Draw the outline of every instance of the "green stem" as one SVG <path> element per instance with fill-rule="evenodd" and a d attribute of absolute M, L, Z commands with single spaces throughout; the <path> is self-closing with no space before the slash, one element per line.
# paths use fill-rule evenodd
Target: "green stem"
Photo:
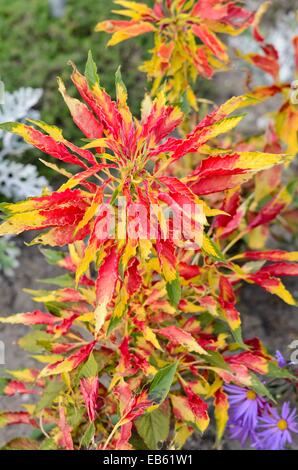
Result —
<path fill-rule="evenodd" d="M 240 232 L 223 250 L 222 253 L 225 254 L 240 240 L 248 233 L 248 229 L 246 228 Z"/>

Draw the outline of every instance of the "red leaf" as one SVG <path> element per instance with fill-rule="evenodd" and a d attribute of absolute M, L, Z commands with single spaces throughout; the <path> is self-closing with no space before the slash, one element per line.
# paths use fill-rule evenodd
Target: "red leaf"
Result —
<path fill-rule="evenodd" d="M 202 23 L 200 24 L 196 24 L 192 26 L 193 33 L 200 38 L 203 43 L 207 46 L 214 55 L 224 62 L 228 62 L 228 56 L 224 46 L 218 39 L 214 33 L 210 30 L 206 24 Z"/>
<path fill-rule="evenodd" d="M 16 412 L 11 412 L 7 411 L 9 412 L 1 412 L 0 415 L 0 427 L 2 427 L 10 425 L 23 424 L 30 425 L 36 427 L 38 427 L 34 419 L 30 417 L 29 413 L 27 412 L 20 411 Z"/>
<path fill-rule="evenodd" d="M 143 415 L 146 410 L 152 405 L 152 403 L 148 398 L 148 394 L 146 390 L 143 390 L 139 395 L 133 396 L 124 410 L 122 416 L 120 420 L 122 425 L 132 421 L 134 420 L 139 416 Z"/>
<path fill-rule="evenodd" d="M 236 255 L 233 259 L 237 259 L 244 258 L 254 260 L 280 261 L 289 261 L 293 260 L 294 261 L 298 260 L 298 252 L 289 252 L 281 250 L 270 250 L 266 251 L 246 251 L 240 255 Z"/>
<path fill-rule="evenodd" d="M 108 255 L 106 256 L 99 269 L 96 284 L 96 295 L 97 303 L 103 302 L 108 303 L 112 298 L 114 291 L 116 282 L 118 278 L 118 274 L 119 252 L 115 246 L 111 248 L 111 249 Z"/>
<path fill-rule="evenodd" d="M 293 38 L 293 42 L 295 57 L 295 62 L 296 70 L 298 73 L 298 36 L 296 36 Z"/>
<path fill-rule="evenodd" d="M 80 389 L 84 399 L 88 415 L 90 421 L 94 421 L 96 416 L 97 402 L 98 396 L 99 384 L 98 377 L 89 377 L 87 378 L 82 378 L 80 381 Z"/>
<path fill-rule="evenodd" d="M 236 297 L 232 285 L 229 280 L 225 277 L 221 275 L 219 285 L 220 292 L 219 301 L 221 306 L 224 312 L 226 319 L 232 330 L 235 330 L 240 327 L 241 322 L 240 318 L 240 314 L 235 307 L 236 301 Z"/>
<path fill-rule="evenodd" d="M 66 92 L 63 82 L 59 79 L 59 90 L 63 97 L 69 109 L 72 116 L 74 122 L 77 126 L 84 134 L 87 138 L 92 139 L 99 139 L 102 135 L 103 127 L 101 123 L 95 118 L 93 114 L 87 106 L 83 103 L 76 99 L 69 96 Z"/>
<path fill-rule="evenodd" d="M 268 371 L 268 360 L 256 354 L 249 352 L 243 352 L 238 354 L 237 354 L 230 357 L 226 357 L 225 360 L 231 365 L 239 365 L 244 366 L 253 371 L 262 375 L 265 375 Z"/>
<path fill-rule="evenodd" d="M 198 47 L 196 53 L 196 54 L 193 58 L 194 64 L 199 73 L 200 74 L 204 77 L 208 78 L 209 79 L 213 77 L 214 71 L 212 67 L 211 67 L 208 61 L 208 58 L 203 47 Z"/>
<path fill-rule="evenodd" d="M 203 429 L 208 427 L 209 421 L 208 408 L 208 404 L 204 401 L 195 393 L 193 391 L 190 386 L 184 386 L 183 388 L 186 393 L 188 400 L 189 405 L 192 411 L 200 423 L 200 429 Z"/>
<path fill-rule="evenodd" d="M 178 327 L 173 325 L 174 326 L 169 326 L 158 330 L 158 334 L 168 339 L 175 345 L 180 345 L 192 352 L 196 352 L 200 354 L 207 354 L 205 350 L 200 346 L 194 337 L 189 333 Z"/>
<path fill-rule="evenodd" d="M 64 372 L 69 372 L 77 367 L 88 358 L 90 354 L 95 347 L 96 341 L 92 341 L 94 342 L 89 343 L 82 347 L 75 353 L 71 355 L 65 359 L 52 364 L 47 365 L 40 373 L 40 377 L 51 376 L 49 375 L 60 374 Z"/>
<path fill-rule="evenodd" d="M 103 261 L 98 271 L 98 275 L 95 286 L 96 288 L 96 301 L 97 305 L 95 313 L 96 319 L 96 331 L 98 332 L 103 325 L 106 317 L 107 311 L 107 307 L 113 297 L 117 281 L 119 276 L 118 272 L 119 262 L 119 258 L 120 254 L 114 245 Z"/>
<path fill-rule="evenodd" d="M 257 54 L 252 54 L 250 57 L 254 65 L 265 72 L 272 76 L 272 78 L 276 81 L 277 81 L 279 74 L 279 64 L 275 57 L 265 56 L 264 56 Z"/>
<path fill-rule="evenodd" d="M 246 173 L 242 170 L 232 172 L 235 174 L 218 175 L 214 175 L 202 178 L 201 178 L 196 182 L 190 184 L 190 187 L 193 192 L 198 195 L 206 195 L 223 191 L 233 188 L 242 184 L 252 177 L 251 175 Z"/>
<path fill-rule="evenodd" d="M 1 323 L 22 324 L 27 326 L 32 325 L 53 325 L 60 322 L 61 320 L 60 318 L 48 313 L 43 312 L 39 310 L 36 310 L 31 312 L 21 313 L 16 314 L 9 317 L 5 317 L 0 319 Z"/>
<path fill-rule="evenodd" d="M 141 286 L 142 282 L 142 278 L 138 271 L 139 263 L 138 259 L 135 257 L 129 261 L 127 272 L 128 276 L 127 285 L 127 290 L 130 295 L 133 295 Z"/>
<path fill-rule="evenodd" d="M 191 265 L 187 263 L 183 262 L 181 262 L 180 264 L 179 262 L 178 269 L 179 275 L 186 280 L 189 280 L 201 274 L 201 268 L 197 265 Z"/>
<path fill-rule="evenodd" d="M 64 407 L 60 406 L 59 407 L 59 420 L 58 424 L 61 434 L 61 436 L 59 442 L 60 445 L 67 450 L 74 450 L 73 439 L 72 441 L 71 431 L 72 429 L 68 424 L 66 420 L 65 411 Z"/>
<path fill-rule="evenodd" d="M 19 133 L 17 129 L 12 131 L 19 134 L 23 137 L 25 141 L 34 146 L 43 152 L 57 159 L 67 163 L 77 165 L 83 168 L 86 168 L 86 165 L 78 157 L 74 155 L 69 152 L 64 144 L 60 142 L 55 141 L 51 136 L 44 134 L 30 126 L 22 124 L 17 125 L 22 127 Z"/>
<path fill-rule="evenodd" d="M 24 383 L 19 381 L 13 380 L 11 380 L 5 387 L 3 391 L 5 395 L 12 396 L 16 394 L 25 394 L 23 395 L 30 394 L 35 394 L 39 393 L 36 390 L 32 389 L 28 389 Z"/>
<path fill-rule="evenodd" d="M 132 445 L 128 443 L 131 437 L 132 431 L 133 422 L 129 422 L 123 425 L 122 424 L 120 431 L 120 435 L 117 441 L 116 440 L 115 448 L 117 451 L 120 450 L 130 450 L 132 449 Z"/>
<path fill-rule="evenodd" d="M 224 228 L 231 222 L 231 218 L 236 215 L 237 210 L 240 204 L 240 192 L 241 191 L 237 190 L 232 192 L 227 192 L 223 203 L 220 208 L 221 210 L 225 212 L 230 215 L 220 215 L 215 218 L 214 226 L 215 228 L 224 227 Z"/>
<path fill-rule="evenodd" d="M 260 275 L 264 274 L 268 274 L 270 276 L 278 276 L 276 277 L 285 276 L 298 276 L 298 263 L 284 263 L 280 262 L 282 263 L 277 263 L 272 265 L 266 266 L 260 269 L 257 274 Z"/>
<path fill-rule="evenodd" d="M 119 136 L 120 123 L 123 121 L 117 108 L 116 103 L 112 101 L 108 94 L 98 86 L 95 93 L 89 89 L 87 81 L 85 77 L 79 73 L 75 66 L 73 66 L 73 72 L 71 77 L 73 82 L 81 96 L 107 130 L 116 138 Z"/>

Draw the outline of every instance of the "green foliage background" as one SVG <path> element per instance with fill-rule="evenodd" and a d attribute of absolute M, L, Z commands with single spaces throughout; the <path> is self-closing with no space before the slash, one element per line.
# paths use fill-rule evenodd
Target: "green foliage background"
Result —
<path fill-rule="evenodd" d="M 130 104 L 134 112 L 138 115 L 140 102 L 146 88 L 146 80 L 144 74 L 138 71 L 138 66 L 144 58 L 152 40 L 152 36 L 146 35 L 113 48 L 105 48 L 109 37 L 104 33 L 95 33 L 94 28 L 97 22 L 112 17 L 113 1 L 105 0 L 68 0 L 63 18 L 54 18 L 47 0 L 0 0 L 0 77 L 4 82 L 7 90 L 12 91 L 22 86 L 43 87 L 44 95 L 40 105 L 42 119 L 49 123 L 55 124 L 62 127 L 65 135 L 68 139 L 75 140 L 81 136 L 72 121 L 60 95 L 57 91 L 56 75 L 61 76 L 66 83 L 70 93 L 74 95 L 74 89 L 70 84 L 69 77 L 71 70 L 67 63 L 70 59 L 75 63 L 82 71 L 90 48 L 99 67 L 102 85 L 114 96 L 114 74 L 119 64 L 122 64 L 122 74 L 130 94 Z"/>

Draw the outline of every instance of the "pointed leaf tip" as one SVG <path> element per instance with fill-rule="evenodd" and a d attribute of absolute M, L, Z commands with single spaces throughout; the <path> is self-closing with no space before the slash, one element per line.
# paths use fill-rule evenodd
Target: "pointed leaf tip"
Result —
<path fill-rule="evenodd" d="M 94 62 L 91 50 L 89 50 L 85 70 L 85 76 L 87 80 L 88 84 L 91 88 L 96 84 L 99 84 L 99 77 L 98 75 L 96 63 Z"/>
<path fill-rule="evenodd" d="M 16 122 L 2 122 L 4 123 L 0 123 L 0 129 L 1 129 L 8 132 L 13 132 L 13 128 L 17 125 L 19 124 Z"/>

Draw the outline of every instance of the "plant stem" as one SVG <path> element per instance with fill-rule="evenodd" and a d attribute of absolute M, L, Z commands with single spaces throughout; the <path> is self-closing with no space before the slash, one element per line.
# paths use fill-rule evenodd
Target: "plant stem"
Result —
<path fill-rule="evenodd" d="M 244 236 L 248 233 L 248 231 L 246 227 L 245 229 L 240 232 L 223 250 L 222 253 L 225 254 Z"/>
<path fill-rule="evenodd" d="M 105 450 L 113 437 L 118 429 L 119 425 L 119 421 L 114 427 L 112 431 L 108 437 L 103 447 L 103 450 Z"/>

